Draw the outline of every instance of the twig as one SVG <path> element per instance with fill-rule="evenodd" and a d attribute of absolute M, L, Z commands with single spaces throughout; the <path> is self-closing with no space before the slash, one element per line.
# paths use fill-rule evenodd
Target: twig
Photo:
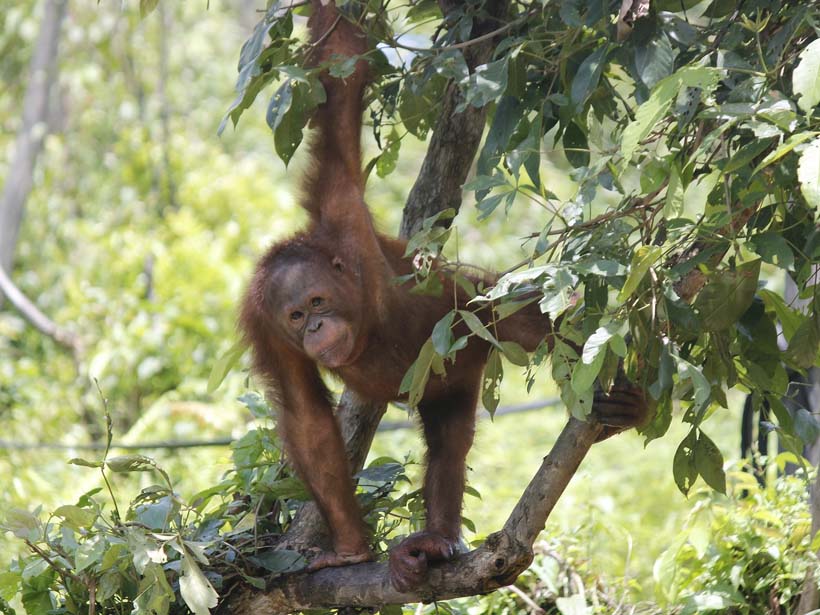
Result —
<path fill-rule="evenodd" d="M 462 42 L 439 47 L 419 47 L 407 45 L 400 43 L 395 39 L 391 39 L 388 43 L 394 47 L 398 47 L 408 51 L 421 52 L 434 52 L 438 53 L 451 50 L 463 49 L 484 41 L 489 40 L 504 33 L 522 23 L 535 14 L 535 11 L 530 11 L 525 16 L 504 25 L 490 32 Z"/>

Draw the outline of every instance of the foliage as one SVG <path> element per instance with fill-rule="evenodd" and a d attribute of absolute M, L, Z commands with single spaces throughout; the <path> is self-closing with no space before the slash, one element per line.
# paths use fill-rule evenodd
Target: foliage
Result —
<path fill-rule="evenodd" d="M 420 2 L 405 12 L 387 2 L 345 3 L 346 18 L 360 20 L 380 46 L 368 54 L 375 73 L 370 113 L 377 142 L 386 131 L 424 138 L 435 123 L 444 86 L 449 79 L 460 88 L 461 105 L 490 108 L 489 130 L 477 162 L 477 175 L 464 188 L 473 192 L 481 218 L 519 206 L 534 209 L 528 259 L 508 271 L 492 289 L 472 289 L 475 303 L 489 303 L 500 320 L 538 290 L 541 310 L 561 321 L 552 355 L 552 374 L 572 415 L 588 415 L 596 381 L 606 390 L 623 364 L 629 377 L 649 390 L 657 415 L 644 432 L 648 441 L 663 436 L 670 425 L 673 401 L 683 402 L 690 430 L 675 455 L 674 475 L 681 492 L 688 493 L 699 476 L 718 492 L 726 490 L 722 456 L 701 424 L 715 409 L 727 406 L 725 391 L 736 386 L 754 393 L 755 405 L 770 403 L 784 432 L 793 433 L 793 420 L 778 398 L 786 392 L 786 368 L 805 369 L 817 362 L 820 336 L 813 281 L 820 254 L 815 210 L 820 203 L 820 126 L 815 111 L 820 96 L 817 6 L 797 2 L 751 1 L 732 7 L 708 0 L 693 7 L 650 3 L 648 15 L 621 15 L 617 24 L 611 18 L 621 4 L 569 0 L 559 3 L 509 3 L 492 59 L 471 68 L 465 42 L 490 9 L 482 2 L 467 2 L 442 16 L 432 2 Z M 282 160 L 288 162 L 319 93 L 316 70 L 301 69 L 306 49 L 292 31 L 292 13 L 274 2 L 244 47 L 239 65 L 238 96 L 226 117 L 235 121 L 269 81 L 285 80 L 269 104 L 274 108 L 294 81 L 307 90 L 271 123 Z M 497 405 L 502 355 L 514 364 L 530 363 L 519 346 L 501 343 L 470 312 L 446 314 L 403 381 L 412 404 L 419 399 L 431 372 L 441 374 L 473 335 L 492 343 L 482 399 L 491 411 Z M 577 189 L 570 199 L 559 199 L 541 180 L 542 147 L 563 147 Z M 778 271 L 795 279 L 805 306 L 801 312 L 771 291 L 756 292 Z M 409 46 L 409 30 L 436 24 L 430 47 Z M 391 135 L 376 161 L 396 158 L 402 142 Z M 468 338 L 455 339 L 449 331 L 463 320 L 470 329 Z M 412 52 L 412 60 L 390 63 L 387 53 Z M 442 293 L 439 283 L 426 281 L 419 290 Z M 777 326 L 781 326 L 787 349 L 778 348 Z M 799 453 L 799 440 L 785 437 L 789 449 Z M 330 69 L 344 75 L 345 65 L 338 60 Z M 537 366 L 547 354 L 539 351 L 531 361 Z M 427 250 L 437 256 L 441 237 Z M 453 277 L 459 283 L 459 263 L 453 264 Z M 273 40 L 266 46 L 259 42 L 267 32 Z"/>
<path fill-rule="evenodd" d="M 109 456 L 108 449 L 100 460 L 72 459 L 70 464 L 99 470 L 107 491 L 97 488 L 82 495 L 74 505 L 61 505 L 43 521 L 39 510 L 12 509 L 0 523 L 0 527 L 25 543 L 31 553 L 14 561 L 8 571 L 0 574 L 0 601 L 20 595 L 26 613 L 37 615 L 56 609 L 68 613 L 96 612 L 165 615 L 169 613 L 206 613 L 217 605 L 218 591 L 225 593 L 238 581 L 264 588 L 266 577 L 299 571 L 307 564 L 299 552 L 275 548 L 275 541 L 288 527 L 295 511 L 310 496 L 285 463 L 275 432 L 263 422 L 271 416 L 270 409 L 258 395 L 249 394 L 240 399 L 263 423 L 231 444 L 234 465 L 220 483 L 185 500 L 176 491 L 168 473 L 151 458 L 141 455 Z M 423 508 L 419 491 L 413 491 L 398 497 L 390 493 L 397 481 L 405 480 L 403 464 L 388 458 L 379 458 L 358 474 L 359 503 L 373 529 L 375 546 L 384 552 L 387 536 L 404 518 L 420 521 Z M 160 481 L 144 487 L 125 509 L 120 506 L 110 486 L 111 473 L 134 473 L 147 472 Z M 112 436 L 110 415 L 108 419 L 108 446 Z"/>
<path fill-rule="evenodd" d="M 793 612 L 807 572 L 820 572 L 816 556 L 817 539 L 812 539 L 811 520 L 805 505 L 807 497 L 805 476 L 780 476 L 769 487 L 761 487 L 750 473 L 735 471 L 730 476 L 732 487 L 727 497 L 705 490 L 699 491 L 684 530 L 655 564 L 656 594 L 668 603 L 682 605 L 681 615 L 725 610 L 743 615 L 770 612 Z M 781 455 L 779 462 L 782 472 L 784 462 L 791 455 Z"/>

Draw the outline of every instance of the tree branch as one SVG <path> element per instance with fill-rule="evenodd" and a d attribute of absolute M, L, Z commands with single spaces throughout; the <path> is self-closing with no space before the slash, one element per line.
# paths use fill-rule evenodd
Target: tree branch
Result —
<path fill-rule="evenodd" d="M 263 591 L 248 587 L 234 596 L 230 596 L 220 607 L 221 613 L 280 614 L 303 610 L 344 606 L 371 607 L 412 602 L 428 602 L 486 593 L 510 584 L 531 564 L 533 555 L 532 546 L 559 498 L 602 429 L 600 425 L 570 418 L 501 531 L 491 534 L 481 547 L 446 562 L 430 566 L 427 583 L 411 593 L 402 593 L 395 590 L 389 580 L 386 563 L 369 563 L 291 575 L 272 580 Z"/>
<path fill-rule="evenodd" d="M 39 310 L 37 306 L 26 297 L 12 281 L 4 269 L 0 266 L 0 297 L 5 297 L 20 314 L 33 326 L 40 332 L 56 341 L 60 345 L 69 350 L 76 356 L 80 350 L 79 340 L 74 334 L 62 329 Z"/>

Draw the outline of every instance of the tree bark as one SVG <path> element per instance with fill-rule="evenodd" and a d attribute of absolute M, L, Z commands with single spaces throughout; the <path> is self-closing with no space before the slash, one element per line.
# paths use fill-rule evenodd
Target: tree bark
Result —
<path fill-rule="evenodd" d="M 22 107 L 22 123 L 17 135 L 13 157 L 6 177 L 0 202 L 0 267 L 11 275 L 15 250 L 23 217 L 24 206 L 33 185 L 33 175 L 37 158 L 41 152 L 48 125 L 50 92 L 58 71 L 58 47 L 60 30 L 66 11 L 67 0 L 46 0 L 39 34 L 29 68 L 28 84 Z M 0 292 L 0 304 L 4 296 Z"/>

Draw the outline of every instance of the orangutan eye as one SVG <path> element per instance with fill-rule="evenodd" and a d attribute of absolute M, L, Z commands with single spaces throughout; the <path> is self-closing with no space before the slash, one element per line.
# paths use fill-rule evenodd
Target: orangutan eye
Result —
<path fill-rule="evenodd" d="M 311 304 L 314 308 L 319 306 L 323 303 L 323 299 L 320 297 L 315 297 L 311 299 Z"/>
<path fill-rule="evenodd" d="M 294 322 L 299 320 L 303 317 L 303 313 L 300 311 L 295 311 L 290 314 L 290 318 L 292 322 L 293 320 Z"/>

